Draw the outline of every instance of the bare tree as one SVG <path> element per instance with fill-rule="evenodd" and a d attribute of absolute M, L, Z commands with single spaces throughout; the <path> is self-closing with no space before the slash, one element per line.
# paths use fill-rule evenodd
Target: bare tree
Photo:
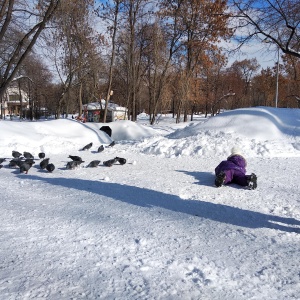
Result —
<path fill-rule="evenodd" d="M 189 108 L 193 107 L 194 100 L 192 96 L 194 94 L 193 89 L 194 78 L 200 73 L 199 70 L 203 64 L 203 61 L 208 58 L 207 52 L 213 50 L 218 51 L 215 45 L 221 37 L 226 38 L 230 36 L 231 32 L 228 27 L 228 16 L 224 13 L 227 7 L 225 1 L 183 0 L 175 1 L 162 1 L 162 12 L 168 25 L 172 30 L 169 35 L 172 37 L 173 57 L 173 65 L 176 66 L 177 72 L 180 78 L 181 99 L 178 99 L 177 114 L 177 120 L 179 120 L 182 110 L 184 114 L 184 121 L 186 121 Z"/>
<path fill-rule="evenodd" d="M 170 55 L 173 51 L 168 51 L 166 42 L 167 38 L 166 34 L 159 25 L 159 21 L 144 27 L 143 34 L 143 39 L 144 47 L 143 56 L 146 65 L 145 82 L 148 88 L 149 96 L 149 102 L 148 106 L 150 118 L 150 124 L 154 124 L 158 110 L 159 104 L 161 108 L 162 106 L 163 96 L 170 73 L 171 67 L 171 61 L 172 55 Z"/>
<path fill-rule="evenodd" d="M 53 59 L 59 79 L 60 77 L 61 92 L 57 102 L 56 117 L 59 118 L 62 112 L 68 113 L 71 100 L 77 100 L 79 115 L 82 111 L 84 84 L 89 76 L 93 78 L 94 74 L 91 70 L 96 61 L 92 61 L 91 56 L 96 57 L 95 43 L 99 40 L 96 33 L 93 30 L 90 23 L 90 17 L 93 5 L 93 1 L 79 0 L 65 0 L 60 6 L 53 24 L 53 29 L 49 39 L 48 46 L 52 49 Z M 72 88 L 77 89 L 77 97 L 71 97 Z"/>
<path fill-rule="evenodd" d="M 237 23 L 238 33 L 237 39 L 242 45 L 253 38 L 256 38 L 262 41 L 267 41 L 274 44 L 285 53 L 300 58 L 300 2 L 297 0 L 267 0 L 263 1 L 257 0 L 233 0 L 232 3 L 234 11 L 233 15 L 239 22 Z"/>
<path fill-rule="evenodd" d="M 152 15 L 151 9 L 151 2 L 144 0 L 125 0 L 123 9 L 122 10 L 122 17 L 120 21 L 122 28 L 119 32 L 118 39 L 118 43 L 120 46 L 118 50 L 118 58 L 123 69 L 122 72 L 126 90 L 126 98 L 127 102 L 126 105 L 128 109 L 128 114 L 131 118 L 132 121 L 135 121 L 138 113 L 138 108 L 140 93 L 142 86 L 142 82 L 145 72 L 145 67 L 142 60 L 142 55 L 144 47 L 143 37 L 141 38 L 144 27 L 148 25 L 149 19 Z"/>
<path fill-rule="evenodd" d="M 19 88 L 25 91 L 29 97 L 29 111 L 23 110 L 22 101 L 22 96 L 20 92 L 20 119 L 25 116 L 30 118 L 32 120 L 37 119 L 41 116 L 41 112 L 46 106 L 47 100 L 48 102 L 47 92 L 52 80 L 52 75 L 48 69 L 44 61 L 37 55 L 29 54 L 24 61 L 20 68 L 18 69 L 17 76 L 14 81 L 18 83 Z"/>
<path fill-rule="evenodd" d="M 1 1 L 0 8 L 0 57 L 0 64 L 1 68 L 0 75 L 0 98 L 2 97 L 9 84 L 14 78 L 16 76 L 17 72 L 27 55 L 31 52 L 41 33 L 45 28 L 46 24 L 51 20 L 61 0 L 51 0 L 43 1 L 43 6 L 38 5 L 40 1 L 32 1 L 33 5 L 27 5 L 26 1 L 4 0 L 6 1 Z M 32 10 L 28 9 L 33 6 Z M 31 20 L 29 22 L 25 20 Z"/>
<path fill-rule="evenodd" d="M 108 26 L 107 28 L 110 35 L 111 44 L 110 57 L 107 88 L 105 107 L 103 121 L 105 124 L 107 116 L 108 104 L 112 95 L 113 70 L 115 61 L 116 51 L 116 39 L 118 28 L 120 10 L 124 0 L 115 0 L 113 1 L 107 2 L 101 6 L 97 10 L 99 16 L 104 19 L 104 21 L 108 22 Z"/>

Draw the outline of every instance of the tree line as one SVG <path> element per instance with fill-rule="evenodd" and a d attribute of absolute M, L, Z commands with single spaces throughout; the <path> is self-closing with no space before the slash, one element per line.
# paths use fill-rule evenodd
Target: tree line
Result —
<path fill-rule="evenodd" d="M 222 109 L 231 109 L 254 106 L 274 106 L 276 98 L 279 107 L 300 107 L 299 64 L 300 42 L 299 33 L 300 5 L 299 1 L 270 1 L 242 0 L 236 1 L 206 0 L 121 0 L 103 1 L 81 0 L 1 0 L 0 5 L 0 96 L 2 100 L 9 85 L 16 84 L 27 92 L 30 98 L 30 118 L 39 118 L 42 107 L 57 118 L 67 114 L 81 113 L 83 104 L 106 99 L 105 112 L 109 100 L 127 108 L 131 120 L 135 121 L 138 114 L 144 111 L 149 114 L 149 121 L 152 125 L 156 120 L 158 113 L 172 113 L 177 122 L 187 121 L 188 116 L 199 113 L 216 114 Z M 236 51 L 245 44 L 255 40 L 268 47 L 274 46 L 281 58 L 271 67 L 262 70 L 256 59 L 237 60 L 228 67 L 228 56 L 223 41 L 231 42 L 236 45 Z M 102 121 L 106 122 L 106 112 Z"/>

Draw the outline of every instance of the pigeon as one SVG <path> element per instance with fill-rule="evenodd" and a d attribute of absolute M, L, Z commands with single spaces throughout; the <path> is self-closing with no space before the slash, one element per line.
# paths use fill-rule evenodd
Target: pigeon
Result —
<path fill-rule="evenodd" d="M 30 158 L 27 158 L 27 160 L 26 158 L 24 162 L 28 163 L 32 165 L 35 163 L 34 159 Z"/>
<path fill-rule="evenodd" d="M 69 159 L 70 158 L 74 161 L 82 162 L 82 158 L 78 156 L 75 156 L 69 155 Z"/>
<path fill-rule="evenodd" d="M 113 147 L 115 144 L 115 142 L 113 141 L 107 146 L 109 147 Z"/>
<path fill-rule="evenodd" d="M 39 153 L 38 155 L 40 159 L 44 159 L 45 157 L 45 153 L 43 152 Z"/>
<path fill-rule="evenodd" d="M 20 166 L 20 173 L 23 173 L 28 174 L 28 170 L 33 166 L 31 164 L 23 162 Z"/>
<path fill-rule="evenodd" d="M 104 165 L 110 167 L 118 161 L 114 158 L 115 159 L 113 159 L 106 161 L 103 162 Z"/>
<path fill-rule="evenodd" d="M 14 151 L 12 151 L 12 155 L 14 158 L 18 158 L 23 155 L 19 152 L 17 151 L 12 150 Z"/>
<path fill-rule="evenodd" d="M 24 160 L 26 161 L 21 161 L 20 164 L 20 166 L 25 163 L 30 165 L 31 168 L 34 164 L 36 162 L 32 160 L 26 160 L 28 161 Z"/>
<path fill-rule="evenodd" d="M 54 164 L 51 163 L 47 165 L 46 168 L 48 172 L 53 172 L 55 168 Z"/>
<path fill-rule="evenodd" d="M 120 165 L 124 165 L 126 163 L 126 159 L 125 158 L 115 157 L 115 158 L 119 163 Z"/>
<path fill-rule="evenodd" d="M 40 163 L 40 167 L 41 169 L 45 169 L 49 163 L 49 160 L 51 159 L 47 158 L 45 159 L 43 159 Z"/>
<path fill-rule="evenodd" d="M 86 167 L 98 167 L 101 161 L 99 160 L 94 160 L 90 162 Z"/>
<path fill-rule="evenodd" d="M 0 158 L 0 164 L 1 164 L 7 159 L 4 158 Z"/>
<path fill-rule="evenodd" d="M 99 145 L 98 152 L 99 153 L 101 152 L 104 151 L 104 146 L 102 144 L 100 147 Z"/>
<path fill-rule="evenodd" d="M 88 144 L 82 148 L 82 151 L 88 150 L 92 147 L 93 143 L 92 142 Z"/>
<path fill-rule="evenodd" d="M 18 158 L 15 158 L 11 160 L 8 165 L 9 167 L 14 168 L 20 167 L 21 163 L 23 163 L 23 162 L 22 160 Z"/>
<path fill-rule="evenodd" d="M 23 156 L 28 159 L 34 159 L 34 157 L 31 153 L 27 152 L 23 152 Z"/>
<path fill-rule="evenodd" d="M 84 162 L 85 161 L 71 161 L 67 163 L 66 168 L 69 169 L 74 169 L 80 165 L 80 164 Z"/>

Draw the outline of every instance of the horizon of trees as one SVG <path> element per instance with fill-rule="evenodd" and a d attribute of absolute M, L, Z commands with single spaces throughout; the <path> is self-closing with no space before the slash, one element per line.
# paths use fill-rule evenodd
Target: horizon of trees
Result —
<path fill-rule="evenodd" d="M 265 5 L 257 6 L 257 1 L 249 0 L 230 1 L 212 0 L 156 0 L 150 2 L 146 0 L 119 0 L 96 2 L 89 0 L 47 0 L 25 1 L 27 5 L 17 1 L 3 1 L 0 5 L 0 45 L 2 52 L 0 59 L 0 95 L 10 85 L 17 85 L 29 94 L 31 99 L 29 119 L 39 118 L 42 108 L 59 118 L 63 115 L 81 113 L 83 104 L 107 99 L 127 108 L 131 120 L 135 121 L 138 114 L 144 111 L 149 114 L 149 122 L 153 125 L 159 113 L 172 113 L 177 122 L 187 121 L 187 117 L 197 113 L 216 114 L 222 109 L 232 109 L 255 106 L 275 106 L 276 90 L 278 82 L 278 107 L 300 108 L 300 61 L 298 56 L 300 44 L 298 33 L 299 28 L 291 14 L 300 14 L 300 5 L 296 1 L 291 12 L 291 6 L 285 6 L 283 1 L 265 1 Z M 222 40 L 232 40 L 240 28 L 247 28 L 247 34 L 238 37 L 241 45 L 254 38 L 276 44 L 281 51 L 282 63 L 262 70 L 256 59 L 236 60 L 228 67 L 228 59 L 220 45 Z M 271 20 L 264 18 L 264 13 L 271 8 L 274 3 L 280 5 L 279 14 L 275 14 L 278 7 L 274 6 L 274 18 L 279 22 L 270 24 Z M 248 13 L 250 8 L 257 10 L 256 19 Z M 265 31 L 272 26 L 275 31 L 275 24 L 278 35 Z M 20 14 L 20 10 L 25 10 L 27 15 Z"/>

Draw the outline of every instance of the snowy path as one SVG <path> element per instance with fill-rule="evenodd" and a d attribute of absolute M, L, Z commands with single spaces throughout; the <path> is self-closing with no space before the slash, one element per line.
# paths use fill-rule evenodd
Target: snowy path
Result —
<path fill-rule="evenodd" d="M 128 145 L 119 145 L 103 154 L 103 160 L 119 155 L 128 158 L 128 163 L 123 166 L 116 165 L 110 168 L 102 167 L 91 169 L 65 170 L 66 153 L 51 158 L 57 168 L 51 175 L 34 167 L 26 175 L 5 167 L 0 170 L 0 179 L 2 183 L 0 253 L 0 299 L 205 299 L 239 300 L 260 299 L 299 299 L 300 285 L 299 266 L 300 218 L 298 176 L 300 158 L 280 158 L 266 159 L 252 158 L 249 162 L 249 172 L 256 172 L 259 179 L 258 190 L 251 191 L 235 186 L 218 188 L 213 187 L 215 159 L 186 157 L 171 159 L 131 152 Z M 88 153 L 89 157 L 95 159 L 95 154 Z M 292 170 L 290 174 L 286 175 L 287 170 Z"/>

